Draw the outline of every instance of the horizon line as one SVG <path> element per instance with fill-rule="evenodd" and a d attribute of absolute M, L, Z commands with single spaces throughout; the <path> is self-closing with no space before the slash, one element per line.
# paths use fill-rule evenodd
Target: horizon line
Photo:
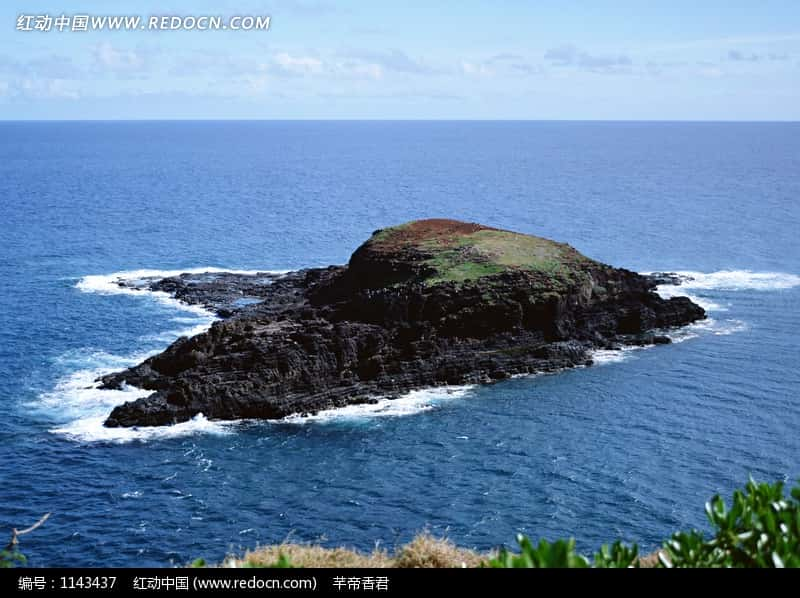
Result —
<path fill-rule="evenodd" d="M 743 124 L 752 123 L 765 123 L 787 124 L 800 123 L 800 119 L 591 119 L 553 119 L 479 118 L 320 118 L 118 118 L 102 119 L 78 118 L 4 119 L 0 118 L 0 123 L 38 123 L 79 122 L 92 123 L 135 122 L 486 122 L 587 123 L 739 123 Z"/>

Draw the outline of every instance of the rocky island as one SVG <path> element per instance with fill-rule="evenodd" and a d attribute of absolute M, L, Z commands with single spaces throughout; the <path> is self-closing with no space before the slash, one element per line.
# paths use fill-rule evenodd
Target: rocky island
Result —
<path fill-rule="evenodd" d="M 126 384 L 153 391 L 150 395 L 114 408 L 105 426 L 152 426 L 183 422 L 201 413 L 210 419 L 277 418 L 395 397 L 410 390 L 441 385 L 492 382 L 513 376 L 591 364 L 594 349 L 670 342 L 663 331 L 705 318 L 705 311 L 686 297 L 661 298 L 654 290 L 660 279 L 593 261 L 570 246 L 542 238 L 455 220 L 431 219 L 378 230 L 352 254 L 348 265 L 302 270 L 285 274 L 189 274 L 145 282 L 150 290 L 165 291 L 186 302 L 212 308 L 221 318 L 205 333 L 175 341 L 167 350 L 130 369 L 101 378 L 101 387 L 115 389 Z"/>

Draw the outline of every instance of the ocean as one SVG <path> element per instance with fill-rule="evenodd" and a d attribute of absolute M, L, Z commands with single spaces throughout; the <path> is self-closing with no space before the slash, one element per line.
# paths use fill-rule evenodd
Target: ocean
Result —
<path fill-rule="evenodd" d="M 209 561 L 283 539 L 391 550 L 424 529 L 480 551 L 514 542 L 517 531 L 539 538 L 573 537 L 586 553 L 618 538 L 652 551 L 676 529 L 707 528 L 702 504 L 717 492 L 726 497 L 749 478 L 794 483 L 800 476 L 800 309 L 800 123 L 502 122 L 0 122 L 0 130 L 0 478 L 0 531 L 31 524 L 45 512 L 53 512 L 46 524 L 20 541 L 33 566 L 170 566 L 203 557 Z M 103 429 L 102 421 L 115 405 L 143 394 L 139 390 L 100 391 L 93 382 L 98 375 L 126 367 L 211 324 L 212 315 L 157 294 L 125 292 L 114 284 L 116 277 L 196 270 L 283 270 L 345 263 L 353 250 L 378 228 L 428 216 L 473 221 L 568 242 L 590 257 L 635 271 L 685 271 L 695 279 L 679 289 L 707 307 L 709 319 L 673 334 L 673 345 L 598 354 L 596 366 L 483 386 L 421 390 L 394 401 L 278 421 L 214 422 L 199 418 L 171 428 Z"/>

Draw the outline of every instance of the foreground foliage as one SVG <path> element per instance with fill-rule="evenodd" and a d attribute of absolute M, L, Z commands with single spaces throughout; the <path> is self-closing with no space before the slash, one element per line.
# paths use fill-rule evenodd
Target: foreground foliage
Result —
<path fill-rule="evenodd" d="M 18 565 L 23 566 L 27 560 L 25 556 L 16 549 L 8 550 L 10 549 L 0 550 L 0 568 L 12 568 Z"/>
<path fill-rule="evenodd" d="M 767 568 L 800 567 L 800 485 L 796 486 L 788 497 L 784 497 L 783 484 L 779 482 L 775 484 L 757 483 L 751 479 L 743 492 L 739 490 L 734 492 L 732 504 L 730 509 L 718 495 L 706 504 L 706 513 L 715 531 L 714 537 L 706 540 L 700 532 L 677 533 L 664 545 L 665 553 L 660 555 L 661 564 L 666 567 L 752 567 Z"/>
<path fill-rule="evenodd" d="M 576 551 L 574 540 L 540 541 L 536 544 L 523 534 L 517 537 L 519 553 L 504 548 L 494 555 L 483 555 L 456 547 L 447 541 L 424 535 L 398 550 L 395 556 L 379 551 L 367 556 L 341 548 L 326 549 L 319 546 L 290 544 L 262 548 L 239 559 L 226 561 L 226 566 L 265 567 L 465 567 L 516 568 L 597 568 L 664 567 L 671 568 L 800 567 L 800 484 L 786 497 L 782 483 L 757 483 L 751 479 L 743 490 L 735 490 L 730 508 L 720 496 L 714 496 L 706 505 L 706 512 L 712 527 L 712 535 L 708 537 L 696 530 L 674 534 L 656 554 L 641 558 L 637 544 L 629 546 L 618 541 L 610 545 L 604 545 L 590 558 Z"/>
<path fill-rule="evenodd" d="M 610 546 L 604 544 L 594 556 L 593 561 L 575 551 L 575 543 L 574 539 L 551 542 L 542 539 L 535 547 L 525 535 L 518 535 L 517 540 L 521 550 L 519 554 L 513 553 L 504 548 L 496 557 L 489 560 L 487 566 L 494 568 L 617 568 L 639 567 L 638 548 L 635 544 L 630 548 L 618 541 Z"/>
<path fill-rule="evenodd" d="M 675 533 L 658 554 L 658 565 L 669 568 L 769 568 L 800 567 L 800 484 L 793 489 L 789 497 L 785 497 L 782 483 L 757 483 L 751 479 L 743 491 L 736 489 L 730 509 L 719 495 L 713 497 L 706 505 L 706 513 L 715 533 L 709 538 L 697 530 Z M 637 545 L 627 547 L 618 541 L 610 547 L 604 545 L 592 560 L 576 552 L 574 540 L 550 542 L 542 540 L 535 547 L 526 536 L 518 536 L 519 553 L 513 553 L 504 548 L 496 557 L 489 560 L 488 566 L 499 568 L 583 568 L 587 567 L 604 568 L 636 567 L 640 565 Z"/>

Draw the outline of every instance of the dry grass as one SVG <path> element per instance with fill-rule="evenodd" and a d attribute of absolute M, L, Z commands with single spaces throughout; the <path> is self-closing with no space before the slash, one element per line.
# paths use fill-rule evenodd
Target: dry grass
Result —
<path fill-rule="evenodd" d="M 393 561 L 385 551 L 376 550 L 369 554 L 363 554 L 347 548 L 327 548 L 312 544 L 302 544 L 284 543 L 284 544 L 261 547 L 253 551 L 247 552 L 242 559 L 231 558 L 225 562 L 225 566 L 238 567 L 246 565 L 260 567 L 269 566 L 275 563 L 283 556 L 289 560 L 293 567 L 306 568 L 385 568 L 393 566 Z"/>
<path fill-rule="evenodd" d="M 457 547 L 447 539 L 436 538 L 427 533 L 422 533 L 392 554 L 378 548 L 368 555 L 348 548 L 326 548 L 316 544 L 285 543 L 262 547 L 248 552 L 241 558 L 231 557 L 222 564 L 227 567 L 266 566 L 274 564 L 283 556 L 289 560 L 293 567 L 310 568 L 452 568 L 477 567 L 492 556 Z"/>
<path fill-rule="evenodd" d="M 241 557 L 231 556 L 222 563 L 222 567 L 268 567 L 274 565 L 283 557 L 288 560 L 292 567 L 301 568 L 477 568 L 495 556 L 495 553 L 480 553 L 473 550 L 458 547 L 446 538 L 436 538 L 426 531 L 419 534 L 408 543 L 400 547 L 392 554 L 383 549 L 377 548 L 370 553 L 364 553 L 345 547 L 328 548 L 312 543 L 294 543 L 287 541 L 283 543 L 261 547 L 246 553 Z M 639 557 L 639 566 L 643 568 L 658 567 L 658 552 Z"/>
<path fill-rule="evenodd" d="M 639 558 L 639 566 L 642 568 L 654 568 L 658 567 L 659 563 L 659 556 L 660 550 L 653 553 L 643 556 Z"/>
<path fill-rule="evenodd" d="M 418 535 L 409 543 L 399 549 L 395 557 L 393 566 L 399 568 L 470 568 L 479 566 L 493 556 L 480 554 L 474 551 L 457 547 L 453 543 L 446 539 L 435 538 L 427 533 L 423 533 Z"/>

